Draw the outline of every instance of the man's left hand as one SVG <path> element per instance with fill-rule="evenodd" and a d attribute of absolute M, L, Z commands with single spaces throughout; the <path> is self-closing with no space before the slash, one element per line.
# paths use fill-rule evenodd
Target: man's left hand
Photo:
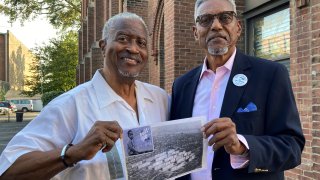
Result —
<path fill-rule="evenodd" d="M 236 126 L 234 122 L 229 118 L 217 118 L 219 119 L 214 119 L 203 126 L 202 130 L 204 134 L 205 138 L 207 138 L 212 135 L 208 142 L 209 146 L 213 145 L 213 150 L 215 151 L 219 149 L 220 147 L 224 147 L 227 153 L 234 155 L 239 155 L 243 154 L 246 150 L 246 147 L 239 141 L 236 130 Z"/>

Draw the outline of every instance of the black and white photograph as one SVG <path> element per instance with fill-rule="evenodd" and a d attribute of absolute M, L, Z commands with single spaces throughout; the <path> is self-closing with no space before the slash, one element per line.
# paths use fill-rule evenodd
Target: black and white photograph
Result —
<path fill-rule="evenodd" d="M 154 180 L 173 179 L 189 173 L 201 170 L 207 166 L 205 158 L 207 153 L 207 140 L 203 138 L 201 130 L 204 121 L 204 117 L 193 117 L 195 118 L 190 118 L 172 121 L 163 122 L 149 126 L 151 131 L 151 138 L 153 141 L 153 151 L 147 153 L 132 155 L 128 152 L 128 140 L 123 139 L 123 150 L 125 153 L 125 172 L 127 179 Z M 126 132 L 129 139 L 132 131 L 134 137 L 138 131 L 131 129 L 124 131 L 124 136 Z"/>
<path fill-rule="evenodd" d="M 126 156 L 131 156 L 149 152 L 152 152 L 154 148 L 154 146 L 152 136 L 151 127 L 149 126 L 143 126 L 145 127 L 140 127 L 127 130 L 124 130 L 123 135 L 124 133 L 123 140 L 124 144 L 124 148 Z"/>

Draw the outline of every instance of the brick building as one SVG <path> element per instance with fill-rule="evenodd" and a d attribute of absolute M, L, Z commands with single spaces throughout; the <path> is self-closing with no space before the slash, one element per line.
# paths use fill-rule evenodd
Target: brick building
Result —
<path fill-rule="evenodd" d="M 236 0 L 239 17 L 242 21 L 243 33 L 238 44 L 238 49 L 248 54 L 265 58 L 285 64 L 290 72 L 291 79 L 306 140 L 306 144 L 302 158 L 302 163 L 299 167 L 286 172 L 287 179 L 320 179 L 320 51 L 320 0 L 314 0 Z M 194 7 L 194 0 L 82 0 L 82 25 L 79 31 L 79 63 L 77 71 L 77 83 L 80 84 L 91 79 L 95 71 L 103 66 L 103 60 L 97 42 L 101 37 L 101 32 L 103 25 L 108 18 L 117 13 L 126 11 L 133 12 L 141 16 L 147 23 L 149 30 L 149 62 L 141 76 L 140 80 L 152 83 L 165 89 L 170 93 L 173 80 L 177 77 L 201 63 L 203 59 L 203 53 L 195 43 L 192 31 Z"/>
<path fill-rule="evenodd" d="M 6 91 L 9 90 L 6 95 L 9 99 L 14 96 L 19 98 L 21 90 L 25 90 L 24 81 L 25 77 L 30 75 L 30 65 L 34 57 L 30 50 L 19 40 L 9 31 L 5 33 L 0 33 L 0 88 L 4 88 Z"/>

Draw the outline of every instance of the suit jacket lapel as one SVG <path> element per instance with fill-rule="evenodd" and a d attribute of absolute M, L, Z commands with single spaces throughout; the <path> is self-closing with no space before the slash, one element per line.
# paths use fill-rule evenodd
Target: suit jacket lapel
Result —
<path fill-rule="evenodd" d="M 184 90 L 186 90 L 181 92 L 185 93 L 181 96 L 185 98 L 184 102 L 186 103 L 181 106 L 184 107 L 186 113 L 186 117 L 191 117 L 192 115 L 194 100 L 197 87 L 199 80 L 200 75 L 202 68 L 202 66 L 199 66 L 197 69 L 196 73 L 189 77 L 185 83 L 183 87 Z"/>
<path fill-rule="evenodd" d="M 250 70 L 249 70 L 251 66 L 250 62 L 245 58 L 247 57 L 239 52 L 237 52 L 228 82 L 226 90 L 224 97 L 220 115 L 220 117 L 232 117 L 232 115 L 235 111 L 241 98 L 244 91 L 247 85 L 247 84 L 243 86 L 239 87 L 233 84 L 232 80 L 235 75 L 239 74 L 243 74 L 247 76 L 248 80 L 249 83 L 250 79 L 250 74 L 251 76 Z"/>

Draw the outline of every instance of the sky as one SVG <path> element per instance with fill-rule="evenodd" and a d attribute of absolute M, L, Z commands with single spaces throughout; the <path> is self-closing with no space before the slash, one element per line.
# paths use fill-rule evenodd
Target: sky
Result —
<path fill-rule="evenodd" d="M 58 32 L 45 20 L 47 19 L 39 17 L 30 22 L 26 21 L 22 26 L 20 22 L 8 23 L 9 18 L 1 14 L 0 15 L 0 33 L 6 33 L 8 29 L 17 39 L 18 39 L 26 46 L 30 49 L 36 47 L 37 45 L 41 45 L 49 40 L 49 39 L 57 36 L 56 32 Z"/>

